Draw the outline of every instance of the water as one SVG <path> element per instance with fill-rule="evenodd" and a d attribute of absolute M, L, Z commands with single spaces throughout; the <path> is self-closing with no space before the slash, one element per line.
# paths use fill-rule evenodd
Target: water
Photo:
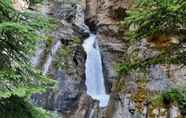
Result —
<path fill-rule="evenodd" d="M 49 68 L 52 62 L 53 58 L 53 56 L 54 56 L 61 45 L 61 41 L 59 40 L 52 46 L 51 51 L 48 56 L 46 61 L 43 67 L 43 74 L 46 74 L 49 70 Z"/>
<path fill-rule="evenodd" d="M 99 103 L 100 107 L 106 107 L 108 104 L 109 99 L 109 95 L 106 94 L 105 89 L 103 73 L 102 68 L 102 64 L 101 57 L 98 45 L 96 39 L 96 35 L 92 34 L 89 35 L 91 36 L 87 39 L 85 41 L 83 45 L 84 48 L 87 54 L 86 65 L 86 80 L 87 94 L 91 96 L 94 99 L 99 100 L 100 104 Z"/>

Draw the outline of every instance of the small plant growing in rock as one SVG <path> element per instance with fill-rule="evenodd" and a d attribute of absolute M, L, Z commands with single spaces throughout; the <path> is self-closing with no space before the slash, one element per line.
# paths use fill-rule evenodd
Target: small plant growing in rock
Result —
<path fill-rule="evenodd" d="M 172 105 L 177 105 L 180 111 L 182 116 L 185 117 L 186 115 L 186 95 L 185 97 L 186 90 L 182 87 L 180 88 L 173 88 L 167 91 L 162 92 L 162 93 L 152 97 L 150 100 L 152 104 L 151 105 L 155 107 L 158 107 L 156 106 L 160 107 L 160 106 L 165 108 L 167 109 L 171 108 Z"/>
<path fill-rule="evenodd" d="M 157 55 L 146 59 L 142 61 L 141 60 L 137 62 L 129 62 L 131 61 L 123 62 L 126 64 L 121 64 L 120 67 L 120 73 L 125 73 L 133 69 L 137 70 L 136 69 L 148 67 L 151 64 L 172 64 L 185 65 L 186 63 L 185 59 L 186 60 L 185 56 L 186 52 L 183 45 L 186 39 L 185 40 L 186 24 L 186 17 L 185 13 L 186 5 L 186 1 L 184 0 L 135 0 L 135 4 L 131 9 L 127 11 L 128 15 L 123 22 L 128 25 L 129 29 L 128 35 L 132 42 L 133 41 L 140 41 L 143 39 L 147 39 L 147 42 L 151 44 L 161 52 Z"/>

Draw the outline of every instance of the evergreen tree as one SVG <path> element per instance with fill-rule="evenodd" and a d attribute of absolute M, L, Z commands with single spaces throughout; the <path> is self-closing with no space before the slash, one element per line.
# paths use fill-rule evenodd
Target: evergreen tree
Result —
<path fill-rule="evenodd" d="M 46 29 L 50 27 L 48 20 L 44 20 L 41 15 L 30 13 L 29 12 L 25 13 L 20 13 L 13 8 L 12 5 L 11 0 L 1 0 L 0 3 L 0 112 L 1 118 L 43 118 L 47 117 L 47 113 L 41 113 L 39 109 L 35 107 L 33 107 L 29 101 L 29 97 L 34 93 L 42 92 L 46 90 L 46 89 L 54 84 L 54 81 L 44 76 L 38 71 L 33 69 L 31 65 L 30 58 L 34 50 L 37 41 L 43 37 L 39 36 L 38 31 L 42 29 Z"/>

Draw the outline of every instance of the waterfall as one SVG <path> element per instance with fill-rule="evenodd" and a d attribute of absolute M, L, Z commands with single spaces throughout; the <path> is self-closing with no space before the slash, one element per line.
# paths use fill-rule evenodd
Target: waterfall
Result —
<path fill-rule="evenodd" d="M 44 63 L 42 71 L 44 75 L 49 71 L 49 67 L 51 66 L 53 58 L 53 55 L 54 57 L 57 51 L 61 45 L 61 41 L 59 39 L 51 48 L 46 60 L 46 62 Z M 40 46 L 36 49 L 36 53 L 34 57 L 33 56 L 31 61 L 33 66 L 33 67 L 37 66 L 41 58 L 42 53 L 44 53 L 44 51 L 43 47 L 39 45 Z"/>
<path fill-rule="evenodd" d="M 91 96 L 94 99 L 99 100 L 100 104 L 99 103 L 100 107 L 106 107 L 108 104 L 109 99 L 109 95 L 107 95 L 105 89 L 103 73 L 102 68 L 102 64 L 101 57 L 98 45 L 96 39 L 96 35 L 92 34 L 90 34 L 89 38 L 87 38 L 84 42 L 83 46 L 85 51 L 86 51 L 87 55 L 86 64 L 86 80 L 87 94 Z"/>
<path fill-rule="evenodd" d="M 54 56 L 61 45 L 61 41 L 59 39 L 52 47 L 50 52 L 45 63 L 43 67 L 43 74 L 46 74 L 49 70 L 49 68 L 52 62 L 53 58 L 53 56 Z"/>
<path fill-rule="evenodd" d="M 46 60 L 43 66 L 42 72 L 44 76 L 45 75 L 47 74 L 52 63 L 52 61 L 57 52 L 61 45 L 61 41 L 59 40 L 55 42 L 51 48 L 48 55 Z M 44 53 L 45 50 L 44 50 L 43 46 L 41 46 L 43 43 L 44 42 L 40 42 L 38 46 L 39 46 L 36 50 L 36 53 L 34 57 L 32 57 L 32 63 L 33 67 L 37 66 L 38 64 L 41 60 L 43 55 L 41 54 Z M 33 94 L 32 97 L 32 102 L 35 104 L 40 104 L 41 106 L 42 100 L 44 100 L 46 99 L 41 97 L 46 97 L 41 95 L 43 94 Z"/>

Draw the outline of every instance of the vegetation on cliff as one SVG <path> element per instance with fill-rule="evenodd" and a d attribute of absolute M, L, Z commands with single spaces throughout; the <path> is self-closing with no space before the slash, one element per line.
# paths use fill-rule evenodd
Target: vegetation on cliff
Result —
<path fill-rule="evenodd" d="M 41 3 L 43 0 L 30 0 L 30 3 L 33 4 Z"/>
<path fill-rule="evenodd" d="M 46 89 L 54 84 L 54 81 L 51 80 L 44 76 L 38 71 L 33 69 L 31 65 L 30 58 L 33 53 L 37 41 L 44 37 L 39 36 L 38 31 L 42 29 L 48 29 L 50 26 L 48 20 L 44 20 L 41 16 L 35 15 L 31 13 L 19 12 L 15 10 L 12 6 L 12 0 L 1 0 L 0 3 L 0 62 L 0 113 L 2 118 L 46 118 L 48 113 L 33 106 L 31 104 L 29 101 L 29 97 L 34 93 L 45 91 Z"/>
<path fill-rule="evenodd" d="M 185 53 L 183 45 L 185 40 L 186 24 L 186 17 L 185 13 L 186 9 L 186 1 L 182 0 L 135 0 L 135 4 L 131 9 L 127 11 L 128 15 L 128 16 L 123 22 L 129 26 L 130 28 L 128 35 L 131 40 L 129 41 L 137 41 L 141 40 L 145 38 L 149 43 L 153 43 L 155 45 L 154 47 L 160 50 L 161 54 L 156 56 L 156 57 L 146 59 L 141 62 L 131 64 L 129 61 L 129 64 L 122 64 L 120 68 L 120 73 L 125 72 L 131 68 L 137 69 L 139 67 L 145 67 L 150 65 L 151 64 L 180 64 L 178 65 L 186 64 L 185 57 Z"/>
<path fill-rule="evenodd" d="M 153 64 L 174 64 L 178 65 L 185 66 L 186 62 L 186 56 L 185 58 L 186 53 L 184 47 L 185 43 L 186 23 L 186 0 L 135 0 L 134 3 L 135 3 L 127 12 L 128 16 L 122 22 L 125 26 L 127 25 L 129 29 L 128 33 L 129 41 L 133 43 L 143 41 L 147 41 L 147 43 L 152 44 L 150 48 L 158 50 L 159 54 L 152 57 L 141 60 L 133 61 L 125 60 L 123 64 L 120 64 L 118 71 L 119 71 L 120 75 L 127 74 L 133 70 L 137 70 L 148 69 L 149 66 Z M 179 89 L 175 88 L 167 92 L 165 92 L 160 95 L 161 100 L 159 99 L 160 102 L 166 104 L 164 105 L 169 105 L 175 103 L 178 105 L 183 116 L 186 116 L 185 111 L 186 110 L 185 105 L 186 101 L 185 100 L 185 89 Z"/>
<path fill-rule="evenodd" d="M 136 30 L 130 31 L 131 37 L 133 39 L 141 39 L 154 36 L 165 35 L 167 36 L 172 35 L 184 35 L 185 31 L 185 25 L 186 18 L 185 13 L 186 5 L 186 1 L 182 0 L 136 0 L 136 5 L 128 11 L 128 15 L 129 15 L 126 20 L 128 25 L 133 25 L 138 28 L 134 29 Z"/>

